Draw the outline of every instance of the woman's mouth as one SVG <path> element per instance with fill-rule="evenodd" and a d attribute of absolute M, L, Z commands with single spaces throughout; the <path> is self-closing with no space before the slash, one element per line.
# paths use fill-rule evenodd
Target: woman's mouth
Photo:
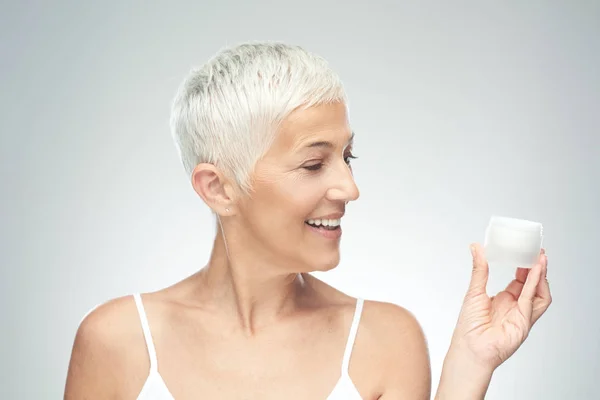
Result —
<path fill-rule="evenodd" d="M 332 230 L 339 229 L 340 223 L 341 223 L 341 219 L 310 219 L 307 221 L 305 221 L 306 224 L 312 227 L 319 229 Z"/>
<path fill-rule="evenodd" d="M 304 222 L 309 230 L 327 239 L 339 239 L 341 236 L 342 230 L 340 225 L 341 219 L 310 219 Z"/>

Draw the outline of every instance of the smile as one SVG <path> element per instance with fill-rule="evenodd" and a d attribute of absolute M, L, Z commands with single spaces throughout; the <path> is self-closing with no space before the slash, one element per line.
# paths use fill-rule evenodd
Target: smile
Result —
<path fill-rule="evenodd" d="M 341 219 L 309 219 L 309 220 L 305 222 L 310 226 L 317 228 L 329 230 L 333 230 L 337 229 L 340 225 L 341 221 Z"/>
<path fill-rule="evenodd" d="M 309 230 L 323 238 L 330 240 L 336 240 L 340 238 L 342 234 L 342 230 L 340 225 L 341 221 L 340 219 L 310 219 L 304 222 L 306 226 Z"/>

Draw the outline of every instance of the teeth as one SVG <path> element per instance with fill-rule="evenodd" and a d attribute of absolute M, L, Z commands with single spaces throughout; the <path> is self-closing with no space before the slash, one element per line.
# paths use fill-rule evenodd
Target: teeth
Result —
<path fill-rule="evenodd" d="M 340 219 L 310 219 L 307 221 L 310 225 L 321 226 L 331 226 L 333 227 L 338 226 L 342 223 Z"/>

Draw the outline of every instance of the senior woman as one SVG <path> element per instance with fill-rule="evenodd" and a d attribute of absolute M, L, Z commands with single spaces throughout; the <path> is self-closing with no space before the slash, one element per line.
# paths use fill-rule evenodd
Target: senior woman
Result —
<path fill-rule="evenodd" d="M 176 284 L 156 292 L 125 296 L 100 305 L 85 317 L 76 333 L 65 391 L 65 399 L 287 399 L 372 400 L 429 399 L 431 395 L 431 373 L 425 337 L 413 314 L 395 304 L 353 298 L 313 277 L 310 272 L 334 269 L 340 260 L 341 221 L 348 203 L 358 199 L 359 192 L 352 175 L 353 133 L 348 120 L 345 92 L 339 79 L 323 59 L 299 47 L 279 43 L 256 42 L 224 49 L 202 67 L 191 72 L 178 92 L 172 108 L 172 132 L 184 166 L 196 193 L 216 215 L 217 231 L 209 261 L 201 270 Z M 517 350 L 551 301 L 546 275 L 547 257 L 542 253 L 534 269 L 519 269 L 506 290 L 491 298 L 486 295 L 488 267 L 480 245 L 474 243 L 472 277 L 444 365 L 436 399 L 483 399 L 494 370 Z"/>

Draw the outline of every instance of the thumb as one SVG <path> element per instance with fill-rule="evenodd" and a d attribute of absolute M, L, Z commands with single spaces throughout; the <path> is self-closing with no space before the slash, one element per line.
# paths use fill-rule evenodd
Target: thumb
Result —
<path fill-rule="evenodd" d="M 477 295 L 486 293 L 486 288 L 489 275 L 489 267 L 484 255 L 483 250 L 479 244 L 475 243 L 470 246 L 473 262 L 473 266 L 471 279 L 469 289 L 469 293 L 472 295 Z"/>

